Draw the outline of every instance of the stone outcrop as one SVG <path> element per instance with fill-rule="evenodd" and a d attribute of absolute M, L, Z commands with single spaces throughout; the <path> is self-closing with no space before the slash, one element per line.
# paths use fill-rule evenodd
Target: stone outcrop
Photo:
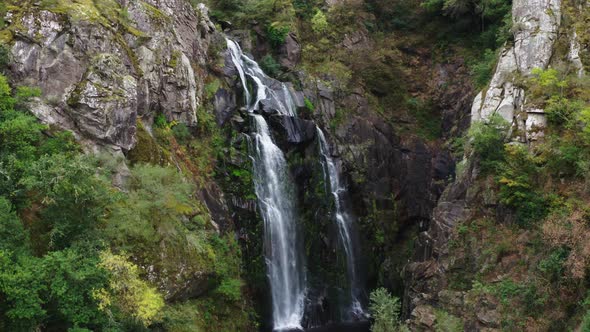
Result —
<path fill-rule="evenodd" d="M 477 95 L 472 105 L 472 122 L 486 120 L 494 114 L 498 114 L 518 128 L 526 132 L 526 121 L 529 111 L 525 105 L 526 101 L 524 90 L 515 84 L 515 78 L 519 76 L 530 76 L 534 68 L 547 69 L 553 53 L 553 45 L 557 38 L 561 20 L 561 0 L 514 0 L 512 11 L 514 38 L 514 43 L 503 48 L 494 74 L 489 86 Z M 535 124 L 542 125 L 543 121 L 536 119 Z M 536 110 L 537 118 L 543 113 Z M 530 136 L 523 138 L 531 140 Z"/>
<path fill-rule="evenodd" d="M 32 111 L 43 121 L 72 131 L 82 141 L 93 147 L 109 146 L 126 151 L 135 145 L 135 119 L 139 116 L 150 119 L 157 113 L 163 113 L 169 121 L 179 121 L 191 126 L 197 124 L 196 111 L 200 101 L 206 73 L 202 68 L 206 65 L 209 40 L 214 27 L 208 19 L 206 7 L 193 8 L 188 1 L 173 0 L 121 1 L 117 7 L 109 8 L 96 7 L 92 2 L 86 4 L 68 3 L 54 13 L 52 6 L 39 3 L 12 10 L 8 15 L 8 30 L 13 36 L 11 77 L 16 84 L 40 87 L 44 98 L 33 103 Z"/>
<path fill-rule="evenodd" d="M 466 331 L 489 331 L 499 328 L 501 324 L 501 318 L 496 309 L 496 304 L 484 297 L 468 300 L 464 292 L 448 291 L 450 269 L 459 267 L 469 270 L 467 257 L 450 257 L 449 252 L 450 240 L 456 225 L 463 221 L 472 220 L 477 212 L 474 207 L 493 206 L 497 203 L 476 180 L 478 171 L 474 162 L 468 158 L 463 161 L 464 171 L 445 190 L 433 211 L 428 229 L 419 234 L 414 260 L 404 270 L 405 289 L 403 314 L 410 319 L 411 325 L 417 330 L 432 331 L 432 327 L 424 325 L 424 309 L 430 306 L 441 307 L 464 319 Z M 471 121 L 484 121 L 494 114 L 498 114 L 518 129 L 525 131 L 524 142 L 534 140 L 542 135 L 542 130 L 546 123 L 544 111 L 526 104 L 525 91 L 514 83 L 516 76 L 530 76 L 534 68 L 545 68 L 549 66 L 560 26 L 561 14 L 559 0 L 515 0 L 513 3 L 514 45 L 506 46 L 502 51 L 493 77 L 488 87 L 476 96 L 472 106 Z M 500 211 L 506 220 L 510 219 L 509 213 Z M 462 266 L 461 259 L 467 260 Z"/>

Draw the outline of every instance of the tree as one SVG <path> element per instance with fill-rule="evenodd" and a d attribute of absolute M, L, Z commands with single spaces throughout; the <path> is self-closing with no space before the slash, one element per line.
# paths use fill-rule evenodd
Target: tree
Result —
<path fill-rule="evenodd" d="M 92 238 L 91 234 L 99 227 L 105 215 L 106 209 L 114 200 L 118 196 L 118 192 L 113 189 L 108 182 L 96 175 L 97 166 L 94 160 L 83 155 L 71 156 L 66 154 L 46 155 L 29 166 L 20 182 L 27 191 L 29 199 L 37 204 L 39 212 L 38 217 L 33 219 L 33 225 L 48 226 L 47 234 L 39 234 L 46 240 L 47 249 L 54 250 L 66 248 L 75 241 L 86 238 Z"/>
<path fill-rule="evenodd" d="M 503 148 L 507 131 L 509 127 L 509 123 L 497 114 L 493 114 L 488 121 L 483 121 L 472 124 L 468 132 L 468 147 L 467 151 L 471 151 L 478 156 L 482 172 L 488 172 L 494 169 L 498 164 L 504 160 L 505 154 Z"/>
<path fill-rule="evenodd" d="M 99 307 L 103 310 L 109 311 L 111 304 L 116 306 L 122 313 L 135 319 L 145 326 L 150 325 L 157 317 L 164 306 L 164 301 L 163 297 L 156 289 L 140 278 L 140 271 L 138 266 L 128 260 L 125 255 L 116 255 L 107 250 L 100 253 L 100 262 L 99 266 L 103 268 L 111 274 L 108 288 L 103 288 L 95 292 L 95 297 L 99 299 Z"/>
<path fill-rule="evenodd" d="M 399 298 L 392 296 L 385 288 L 379 288 L 370 293 L 370 305 L 369 309 L 374 319 L 374 323 L 371 328 L 371 332 L 401 332 L 410 331 L 407 327 L 399 321 L 399 317 L 401 306 Z"/>
<path fill-rule="evenodd" d="M 13 252 L 20 252 L 28 250 L 28 235 L 26 230 L 13 209 L 12 205 L 9 200 L 1 196 L 0 197 L 0 250 L 4 250 L 6 253 Z"/>
<path fill-rule="evenodd" d="M 327 19 L 325 15 L 321 10 L 317 10 L 316 14 L 315 14 L 311 20 L 312 28 L 313 31 L 317 34 L 321 34 L 327 31 L 328 27 L 328 23 Z"/>

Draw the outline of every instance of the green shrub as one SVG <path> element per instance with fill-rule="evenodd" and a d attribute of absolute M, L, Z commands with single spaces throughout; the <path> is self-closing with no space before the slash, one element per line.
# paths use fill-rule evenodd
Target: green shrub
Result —
<path fill-rule="evenodd" d="M 306 97 L 305 96 L 304 101 L 305 107 L 310 115 L 314 113 L 315 111 L 315 107 L 311 101 Z"/>
<path fill-rule="evenodd" d="M 374 319 L 374 323 L 371 327 L 371 332 L 393 332 L 406 331 L 407 327 L 400 322 L 399 319 L 401 304 L 399 298 L 392 296 L 385 288 L 379 288 L 370 293 L 370 304 L 369 309 Z"/>
<path fill-rule="evenodd" d="M 590 311 L 587 311 L 583 318 L 583 320 L 581 324 L 581 328 L 580 331 L 583 332 L 590 332 Z"/>
<path fill-rule="evenodd" d="M 441 115 L 437 113 L 431 102 L 414 98 L 410 98 L 407 102 L 408 108 L 411 114 L 416 120 L 418 126 L 417 130 L 417 134 L 425 139 L 432 140 L 439 138 L 442 134 L 442 124 Z"/>
<path fill-rule="evenodd" d="M 488 122 L 483 121 L 472 124 L 468 132 L 468 151 L 472 151 L 479 159 L 481 170 L 484 174 L 493 171 L 505 158 L 505 153 L 503 147 L 506 137 L 506 133 L 509 127 L 509 123 L 497 114 L 490 117 Z"/>
<path fill-rule="evenodd" d="M 538 265 L 538 269 L 551 279 L 550 280 L 554 282 L 559 280 L 563 274 L 564 268 L 564 264 L 567 259 L 569 255 L 569 249 L 561 247 L 555 250 L 546 258 L 540 261 Z"/>
<path fill-rule="evenodd" d="M 273 56 L 269 54 L 267 54 L 259 62 L 260 66 L 266 74 L 272 77 L 277 78 L 281 73 L 281 67 L 279 63 L 277 63 Z"/>
<path fill-rule="evenodd" d="M 537 190 L 535 181 L 540 175 L 539 160 L 529 152 L 526 147 L 519 145 L 506 145 L 504 151 L 504 163 L 497 164 L 495 167 L 498 171 L 497 181 L 500 187 L 498 195 L 500 203 L 515 210 L 516 214 L 516 221 L 518 225 L 525 227 L 529 226 L 533 223 L 541 221 L 545 217 L 549 210 L 549 201 L 540 190 Z"/>
<path fill-rule="evenodd" d="M 19 219 L 10 202 L 4 197 L 0 196 L 0 250 L 7 252 L 14 252 L 27 250 L 28 240 L 28 233 L 25 229 L 23 224 Z"/>
<path fill-rule="evenodd" d="M 313 31 L 317 34 L 321 34 L 325 33 L 328 29 L 328 22 L 326 16 L 321 10 L 317 10 L 316 14 L 315 14 L 311 20 L 311 26 Z"/>
<path fill-rule="evenodd" d="M 290 26 L 281 24 L 275 22 L 269 25 L 267 29 L 267 36 L 272 46 L 276 48 L 280 47 L 285 41 L 286 37 L 290 30 Z"/>
<path fill-rule="evenodd" d="M 160 113 L 159 113 L 155 116 L 154 121 L 154 126 L 157 128 L 166 128 L 168 125 L 168 123 L 164 114 Z"/>
<path fill-rule="evenodd" d="M 4 71 L 7 67 L 10 61 L 10 51 L 8 47 L 4 45 L 0 45 L 0 73 Z"/>
<path fill-rule="evenodd" d="M 464 331 L 463 324 L 462 320 L 442 310 L 436 310 L 435 313 L 436 318 L 435 327 L 435 331 L 440 332 L 460 332 Z"/>
<path fill-rule="evenodd" d="M 237 301 L 242 298 L 241 289 L 243 282 L 239 279 L 228 278 L 230 279 L 224 279 L 218 287 L 217 286 L 216 292 L 222 296 L 226 299 L 230 301 Z"/>
<path fill-rule="evenodd" d="M 556 127 L 561 127 L 570 128 L 575 125 L 576 117 L 580 112 L 580 111 L 584 109 L 585 103 L 581 101 L 573 101 L 563 97 L 553 96 L 546 102 L 545 111 L 548 123 Z"/>
<path fill-rule="evenodd" d="M 183 123 L 179 123 L 172 127 L 172 132 L 177 141 L 182 144 L 186 144 L 190 139 L 192 136 L 188 127 Z"/>
<path fill-rule="evenodd" d="M 477 88 L 482 88 L 486 86 L 490 81 L 494 72 L 495 67 L 497 62 L 497 52 L 490 49 L 486 49 L 483 54 L 480 60 L 475 63 L 471 65 L 471 73 L 475 82 Z"/>

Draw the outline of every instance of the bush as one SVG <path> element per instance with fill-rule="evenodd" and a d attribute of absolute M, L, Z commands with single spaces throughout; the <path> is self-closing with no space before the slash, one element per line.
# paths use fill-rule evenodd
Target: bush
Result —
<path fill-rule="evenodd" d="M 186 144 L 190 139 L 192 136 L 190 132 L 188 127 L 183 123 L 180 123 L 172 127 L 172 132 L 177 141 L 182 144 Z"/>
<path fill-rule="evenodd" d="M 584 108 L 584 103 L 580 101 L 572 101 L 566 98 L 555 96 L 553 96 L 546 102 L 545 111 L 547 118 L 549 124 L 558 127 L 563 127 L 567 129 L 571 128 L 575 125 L 576 117 Z"/>
<path fill-rule="evenodd" d="M 130 261 L 123 255 L 116 255 L 108 251 L 103 251 L 100 255 L 100 261 L 99 266 L 111 274 L 108 287 L 97 290 L 95 296 L 99 302 L 100 308 L 107 308 L 112 305 L 116 305 L 118 310 L 132 317 L 145 326 L 150 325 L 157 317 L 164 306 L 164 298 L 156 289 L 140 278 L 140 270 L 138 266 Z"/>
<path fill-rule="evenodd" d="M 485 174 L 494 170 L 505 159 L 505 155 L 503 147 L 506 137 L 506 133 L 509 127 L 509 123 L 498 114 L 494 114 L 487 123 L 483 121 L 472 124 L 468 132 L 468 147 L 467 151 L 473 152 L 479 159 L 481 171 Z"/>
<path fill-rule="evenodd" d="M 268 54 L 267 54 L 259 62 L 260 66 L 266 74 L 277 79 L 281 72 L 281 68 L 280 64 L 276 62 L 272 55 Z"/>
<path fill-rule="evenodd" d="M 159 113 L 155 116 L 154 121 L 154 126 L 157 128 L 166 128 L 168 125 L 168 123 L 164 114 L 160 113 Z"/>
<path fill-rule="evenodd" d="M 286 37 L 290 30 L 290 27 L 287 25 L 283 25 L 275 22 L 269 25 L 267 29 L 267 36 L 272 46 L 276 48 L 280 47 L 285 41 Z"/>
<path fill-rule="evenodd" d="M 321 10 L 317 10 L 316 14 L 315 14 L 311 20 L 312 31 L 313 30 L 317 35 L 322 34 L 326 32 L 328 28 L 328 23 L 327 19 L 325 15 Z"/>
<path fill-rule="evenodd" d="M 239 279 L 230 278 L 228 279 L 224 279 L 218 287 L 217 286 L 216 292 L 222 296 L 226 299 L 230 301 L 237 301 L 242 298 L 241 289 L 243 282 Z"/>
<path fill-rule="evenodd" d="M 587 311 L 583 318 L 580 331 L 583 332 L 590 332 L 590 311 Z"/>
<path fill-rule="evenodd" d="M 3 72 L 7 67 L 10 61 L 10 50 L 4 45 L 0 45 L 0 72 Z M 0 19 L 1 21 L 1 17 Z"/>
<path fill-rule="evenodd" d="M 440 332 L 459 332 L 464 331 L 463 326 L 463 322 L 458 318 L 442 310 L 435 310 L 436 321 L 435 326 L 435 331 Z"/>
<path fill-rule="evenodd" d="M 564 264 L 568 257 L 570 251 L 566 248 L 562 247 L 555 250 L 546 258 L 540 261 L 538 265 L 538 269 L 546 275 L 552 282 L 558 281 L 561 277 L 564 271 Z"/>
<path fill-rule="evenodd" d="M 529 226 L 534 222 L 541 221 L 549 211 L 548 202 L 543 193 L 535 189 L 535 181 L 540 175 L 539 160 L 529 153 L 528 148 L 518 145 L 506 145 L 504 152 L 504 163 L 495 165 L 499 173 L 497 181 L 500 186 L 499 194 L 499 201 L 506 206 L 516 210 L 516 222 L 521 226 L 525 227 Z"/>
<path fill-rule="evenodd" d="M 371 332 L 393 332 L 406 331 L 407 327 L 400 322 L 398 318 L 400 314 L 401 304 L 399 298 L 392 296 L 385 288 L 379 288 L 370 293 L 370 304 L 369 309 L 374 319 L 374 322 L 371 328 Z"/>
<path fill-rule="evenodd" d="M 471 73 L 474 80 L 477 88 L 482 88 L 486 86 L 490 81 L 494 72 L 495 67 L 497 62 L 497 52 L 490 49 L 486 49 L 483 54 L 479 61 L 471 65 Z"/>

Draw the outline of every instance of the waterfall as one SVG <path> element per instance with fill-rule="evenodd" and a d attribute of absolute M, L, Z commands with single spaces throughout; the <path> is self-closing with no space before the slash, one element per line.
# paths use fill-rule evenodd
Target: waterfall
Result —
<path fill-rule="evenodd" d="M 273 330 L 301 329 L 307 292 L 306 270 L 301 248 L 300 237 L 297 226 L 298 218 L 294 194 L 295 189 L 284 154 L 274 141 L 267 122 L 263 116 L 257 113 L 272 111 L 284 116 L 283 123 L 293 141 L 299 141 L 301 132 L 297 122 L 292 120 L 296 117 L 296 107 L 289 89 L 285 84 L 266 76 L 257 63 L 243 53 L 238 44 L 228 39 L 227 44 L 231 60 L 236 68 L 244 90 L 245 103 L 253 124 L 252 140 L 250 146 L 250 156 L 253 161 L 253 170 L 255 190 L 264 224 L 264 241 L 266 268 L 271 290 L 273 325 Z M 341 246 L 346 258 L 347 278 L 349 283 L 350 293 L 343 316 L 347 319 L 365 319 L 366 315 L 361 304 L 363 290 L 359 276 L 352 232 L 352 218 L 346 211 L 342 194 L 345 190 L 340 181 L 338 172 L 330 153 L 328 145 L 321 129 L 317 126 L 317 134 L 320 152 L 320 162 L 322 166 L 327 192 L 331 194 L 334 202 L 334 221 L 337 227 Z M 252 83 L 252 92 L 248 88 L 248 82 Z"/>
<path fill-rule="evenodd" d="M 342 206 L 343 201 L 341 195 L 347 190 L 341 185 L 338 172 L 330 153 L 329 147 L 325 138 L 324 134 L 320 128 L 316 127 L 318 138 L 320 152 L 322 156 L 321 161 L 324 177 L 324 181 L 327 185 L 329 191 L 333 197 L 334 203 L 334 214 L 340 240 L 346 256 L 347 273 L 350 291 L 350 302 L 345 314 L 354 319 L 364 318 L 366 315 L 362 307 L 360 299 L 362 294 L 363 289 L 360 283 L 359 277 L 357 269 L 358 268 L 352 235 L 352 219 Z"/>
<path fill-rule="evenodd" d="M 253 60 L 244 55 L 236 43 L 228 39 L 227 43 L 231 58 L 238 71 L 243 86 L 246 103 L 254 123 L 254 129 L 251 156 L 253 163 L 255 189 L 264 223 L 264 242 L 266 267 L 271 289 L 273 324 L 273 330 L 301 329 L 301 322 L 303 315 L 306 290 L 305 269 L 304 262 L 300 255 L 295 200 L 292 194 L 294 186 L 290 178 L 287 163 L 283 153 L 273 140 L 267 123 L 263 116 L 253 113 L 269 95 L 281 114 L 295 116 L 294 109 L 290 95 L 279 97 L 273 89 L 269 89 L 264 83 L 270 80 Z M 246 76 L 256 83 L 256 98 L 253 102 L 248 89 Z M 282 89 L 283 94 L 289 93 L 284 83 Z"/>

